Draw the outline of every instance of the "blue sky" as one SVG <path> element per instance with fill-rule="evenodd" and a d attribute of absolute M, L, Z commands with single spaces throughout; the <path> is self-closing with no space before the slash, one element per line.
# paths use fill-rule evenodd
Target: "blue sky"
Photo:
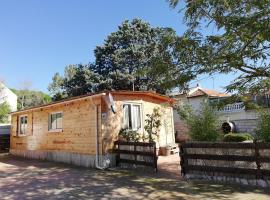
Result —
<path fill-rule="evenodd" d="M 184 32 L 185 27 L 182 23 L 181 15 L 175 10 L 170 9 L 166 0 L 60 0 L 26 0 L 22 1 L 18 0 L 0 0 L 0 79 L 5 81 L 8 86 L 20 89 L 23 82 L 31 82 L 31 89 L 40 90 L 47 92 L 47 87 L 50 82 L 52 77 L 55 72 L 63 72 L 65 66 L 69 64 L 86 63 L 94 61 L 93 51 L 96 45 L 101 45 L 108 34 L 117 30 L 117 26 L 127 19 L 140 18 L 148 22 L 153 26 L 173 27 L 179 35 Z M 215 75 L 214 82 L 215 89 L 220 89 L 231 81 L 233 77 L 232 75 Z M 213 88 L 213 78 L 209 78 L 199 81 L 203 87 Z"/>

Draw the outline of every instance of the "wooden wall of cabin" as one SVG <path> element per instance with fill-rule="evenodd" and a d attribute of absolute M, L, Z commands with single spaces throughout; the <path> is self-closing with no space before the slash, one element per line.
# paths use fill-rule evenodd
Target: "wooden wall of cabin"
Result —
<path fill-rule="evenodd" d="M 79 100 L 75 102 L 67 103 L 59 105 L 55 105 L 47 108 L 42 108 L 32 111 L 26 111 L 19 114 L 13 114 L 12 117 L 11 142 L 11 149 L 26 150 L 42 150 L 57 151 L 81 153 L 94 155 L 96 152 L 96 116 L 97 112 L 95 107 L 89 98 L 88 100 Z M 48 124 L 49 114 L 53 112 L 59 112 L 57 111 L 63 112 L 63 131 L 60 132 L 48 131 Z M 17 118 L 22 115 L 28 115 L 28 122 L 27 133 L 24 137 L 17 134 Z M 99 128 L 101 132 L 101 106 L 99 106 Z M 100 105 L 100 98 L 95 98 L 95 103 Z"/>
<path fill-rule="evenodd" d="M 140 129 L 141 134 L 146 134 L 144 128 L 144 122 L 146 118 L 146 114 L 151 114 L 154 108 L 156 107 L 160 108 L 160 112 L 163 114 L 161 119 L 162 125 L 160 131 L 160 135 L 159 140 L 157 144 L 159 146 L 166 146 L 166 144 L 175 143 L 174 134 L 174 130 L 173 111 L 171 105 L 165 104 L 160 100 L 156 98 L 142 95 L 114 95 L 113 98 L 114 98 L 117 114 L 113 114 L 107 106 L 104 99 L 102 105 L 102 112 L 107 116 L 102 119 L 102 134 L 103 140 L 102 138 L 103 153 L 111 152 L 113 148 L 113 142 L 117 140 L 119 131 L 122 127 L 123 117 L 123 104 L 126 102 L 133 103 L 137 103 L 142 105 L 142 126 L 141 131 Z"/>

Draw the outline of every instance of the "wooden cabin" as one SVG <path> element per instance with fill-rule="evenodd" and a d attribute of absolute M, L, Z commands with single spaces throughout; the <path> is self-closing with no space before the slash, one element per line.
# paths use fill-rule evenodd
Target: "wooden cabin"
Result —
<path fill-rule="evenodd" d="M 109 162 L 112 167 L 115 161 L 114 155 L 112 152 L 113 144 L 118 138 L 118 134 L 121 128 L 127 128 L 131 130 L 135 130 L 142 134 L 146 134 L 144 128 L 146 115 L 152 113 L 154 108 L 159 107 L 162 114 L 161 121 L 160 135 L 156 146 L 166 146 L 175 142 L 174 133 L 173 118 L 172 99 L 152 92 L 144 91 L 114 91 L 102 93 L 87 95 L 71 98 L 37 107 L 34 107 L 12 113 L 11 140 L 10 153 L 18 156 L 69 163 L 82 166 L 101 167 L 104 165 L 104 161 Z"/>

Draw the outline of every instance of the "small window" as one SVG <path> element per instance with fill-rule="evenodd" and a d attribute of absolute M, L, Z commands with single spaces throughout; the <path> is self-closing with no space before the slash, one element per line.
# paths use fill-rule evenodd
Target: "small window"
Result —
<path fill-rule="evenodd" d="M 62 124 L 63 115 L 62 112 L 57 112 L 59 113 L 51 113 L 49 116 L 49 131 L 58 130 L 62 130 L 63 127 Z"/>
<path fill-rule="evenodd" d="M 26 135 L 27 131 L 27 116 L 20 116 L 19 127 L 19 135 Z"/>
<path fill-rule="evenodd" d="M 124 104 L 123 107 L 123 128 L 126 129 L 133 130 L 137 130 L 141 128 L 141 105 L 137 104 Z"/>

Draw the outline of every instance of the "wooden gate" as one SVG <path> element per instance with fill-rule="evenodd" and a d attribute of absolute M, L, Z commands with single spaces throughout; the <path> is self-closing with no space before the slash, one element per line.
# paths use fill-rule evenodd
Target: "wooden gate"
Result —
<path fill-rule="evenodd" d="M 146 166 L 153 167 L 157 173 L 157 159 L 158 159 L 156 147 L 156 143 L 134 142 L 115 141 L 117 142 L 114 142 L 115 149 L 116 155 L 117 153 L 116 160 L 116 165 L 118 166 L 122 163 L 123 163 Z"/>

